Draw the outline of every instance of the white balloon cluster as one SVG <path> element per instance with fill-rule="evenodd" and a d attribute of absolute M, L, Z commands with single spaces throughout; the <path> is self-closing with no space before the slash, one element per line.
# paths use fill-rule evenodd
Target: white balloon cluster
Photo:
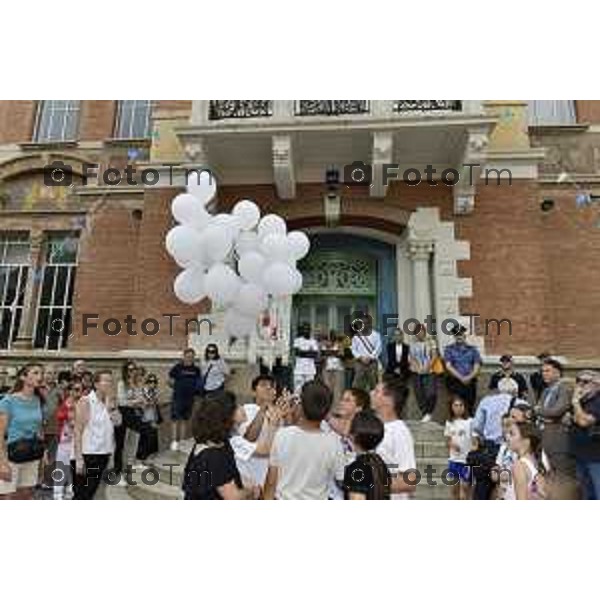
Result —
<path fill-rule="evenodd" d="M 259 208 L 253 201 L 245 199 L 238 202 L 230 213 L 210 214 L 205 207 L 215 197 L 216 185 L 209 173 L 202 172 L 199 178 L 192 174 L 192 181 L 188 179 L 187 192 L 176 196 L 172 203 L 172 214 L 179 224 L 169 231 L 166 237 L 166 247 L 168 252 L 183 270 L 177 276 L 174 282 L 174 292 L 179 300 L 192 305 L 207 297 L 215 304 L 226 309 L 224 327 L 231 337 L 242 337 L 250 334 L 255 330 L 259 314 L 266 309 L 270 298 L 279 298 L 296 293 L 302 288 L 302 276 L 296 267 L 296 261 L 307 255 L 311 245 L 307 235 L 300 231 L 287 232 L 286 222 L 279 215 L 271 214 L 261 217 Z"/>

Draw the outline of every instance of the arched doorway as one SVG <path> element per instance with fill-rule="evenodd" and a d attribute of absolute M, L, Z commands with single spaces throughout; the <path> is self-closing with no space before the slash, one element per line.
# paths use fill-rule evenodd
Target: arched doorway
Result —
<path fill-rule="evenodd" d="M 344 329 L 344 320 L 355 311 L 368 311 L 376 324 L 380 315 L 397 313 L 396 245 L 353 234 L 330 233 L 319 233 L 311 235 L 311 252 L 298 266 L 303 274 L 304 281 L 302 291 L 294 297 L 291 322 L 293 339 L 300 323 L 309 322 L 315 332 L 326 336 L 331 330 L 341 333 Z"/>

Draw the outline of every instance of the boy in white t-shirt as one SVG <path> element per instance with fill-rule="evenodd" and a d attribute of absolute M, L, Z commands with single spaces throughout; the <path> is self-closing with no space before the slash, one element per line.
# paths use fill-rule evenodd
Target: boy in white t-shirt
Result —
<path fill-rule="evenodd" d="M 243 405 L 245 420 L 237 426 L 240 439 L 232 440 L 232 445 L 236 454 L 237 467 L 243 478 L 250 479 L 260 487 L 264 486 L 268 468 L 268 453 L 262 456 L 260 452 L 255 452 L 257 443 L 269 436 L 269 426 L 266 416 L 270 408 L 275 406 L 276 394 L 276 383 L 273 377 L 267 374 L 260 374 L 252 380 L 252 390 L 254 397 L 254 402 Z"/>
<path fill-rule="evenodd" d="M 299 329 L 299 336 L 294 340 L 293 347 L 295 357 L 294 376 L 294 391 L 297 395 L 305 383 L 313 381 L 317 372 L 316 365 L 316 359 L 319 353 L 319 344 L 311 335 L 310 326 L 304 323 Z"/>
<path fill-rule="evenodd" d="M 331 409 L 332 395 L 328 388 L 318 383 L 310 382 L 301 387 L 301 414 L 298 424 L 279 429 L 273 443 L 264 495 L 264 499 L 299 500 L 327 500 L 331 482 L 343 463 L 343 459 L 338 438 L 334 433 L 321 431 L 321 423 Z"/>
<path fill-rule="evenodd" d="M 417 475 L 404 472 L 411 471 L 416 471 L 416 463 L 413 438 L 411 432 L 401 418 L 408 393 L 407 388 L 397 380 L 388 378 L 377 385 L 372 395 L 372 407 L 384 424 L 384 437 L 376 451 L 385 462 L 392 476 L 391 487 L 391 500 L 402 500 L 409 499 L 415 491 Z"/>

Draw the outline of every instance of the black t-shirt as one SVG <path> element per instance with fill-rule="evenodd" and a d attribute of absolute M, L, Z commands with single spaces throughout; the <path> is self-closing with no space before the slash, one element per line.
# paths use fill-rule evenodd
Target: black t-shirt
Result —
<path fill-rule="evenodd" d="M 582 398 L 581 405 L 583 411 L 595 417 L 597 423 L 587 428 L 580 427 L 574 424 L 572 431 L 571 440 L 572 451 L 576 458 L 587 461 L 600 461 L 600 392 L 598 392 L 588 398 Z"/>
<path fill-rule="evenodd" d="M 357 493 L 364 494 L 367 500 L 389 499 L 391 478 L 386 465 L 379 455 L 374 453 L 365 454 L 359 455 L 356 460 L 345 468 L 343 485 L 345 492 L 345 496 L 347 499 L 350 493 Z"/>
<path fill-rule="evenodd" d="M 226 484 L 234 482 L 241 490 L 242 482 L 236 464 L 233 451 L 229 443 L 219 446 L 213 446 L 205 447 L 196 454 L 196 447 L 192 450 L 185 469 L 182 487 L 185 500 L 223 500 L 217 489 Z"/>
<path fill-rule="evenodd" d="M 528 391 L 528 387 L 527 382 L 524 376 L 520 373 L 516 372 L 511 372 L 510 377 L 518 384 L 518 393 L 519 397 L 523 398 L 527 396 Z M 491 376 L 489 385 L 489 389 L 496 389 L 498 385 L 502 378 L 506 376 L 505 371 L 499 370 Z"/>
<path fill-rule="evenodd" d="M 173 367 L 168 376 L 174 380 L 173 393 L 173 397 L 175 401 L 191 401 L 195 394 L 202 391 L 202 381 L 200 368 L 195 365 L 191 365 L 187 366 L 180 362 Z"/>

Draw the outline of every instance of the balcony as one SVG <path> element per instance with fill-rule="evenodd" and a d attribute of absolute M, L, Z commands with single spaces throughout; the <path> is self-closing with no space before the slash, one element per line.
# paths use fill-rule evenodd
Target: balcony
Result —
<path fill-rule="evenodd" d="M 210 124 L 218 127 L 220 121 L 255 121 L 266 125 L 266 117 L 279 122 L 288 120 L 310 122 L 319 117 L 380 118 L 384 117 L 399 118 L 409 118 L 416 115 L 420 117 L 429 116 L 472 114 L 478 112 L 478 103 L 471 101 L 465 102 L 458 100 L 397 100 L 379 101 L 357 100 L 298 100 L 294 101 L 250 100 L 212 100 L 208 101 L 195 101 L 192 120 L 195 125 Z"/>
<path fill-rule="evenodd" d="M 189 162 L 209 166 L 224 185 L 257 184 L 275 184 L 280 198 L 295 198 L 297 183 L 322 182 L 327 166 L 335 165 L 342 172 L 343 166 L 358 161 L 373 165 L 398 164 L 401 173 L 406 168 L 424 169 L 430 164 L 440 173 L 448 167 L 454 168 L 464 162 L 481 162 L 487 141 L 486 136 L 496 121 L 483 112 L 481 101 L 436 100 L 194 100 L 190 122 L 177 127 L 176 134 Z M 382 182 L 375 182 L 367 193 L 376 197 L 386 196 L 386 189 Z"/>

